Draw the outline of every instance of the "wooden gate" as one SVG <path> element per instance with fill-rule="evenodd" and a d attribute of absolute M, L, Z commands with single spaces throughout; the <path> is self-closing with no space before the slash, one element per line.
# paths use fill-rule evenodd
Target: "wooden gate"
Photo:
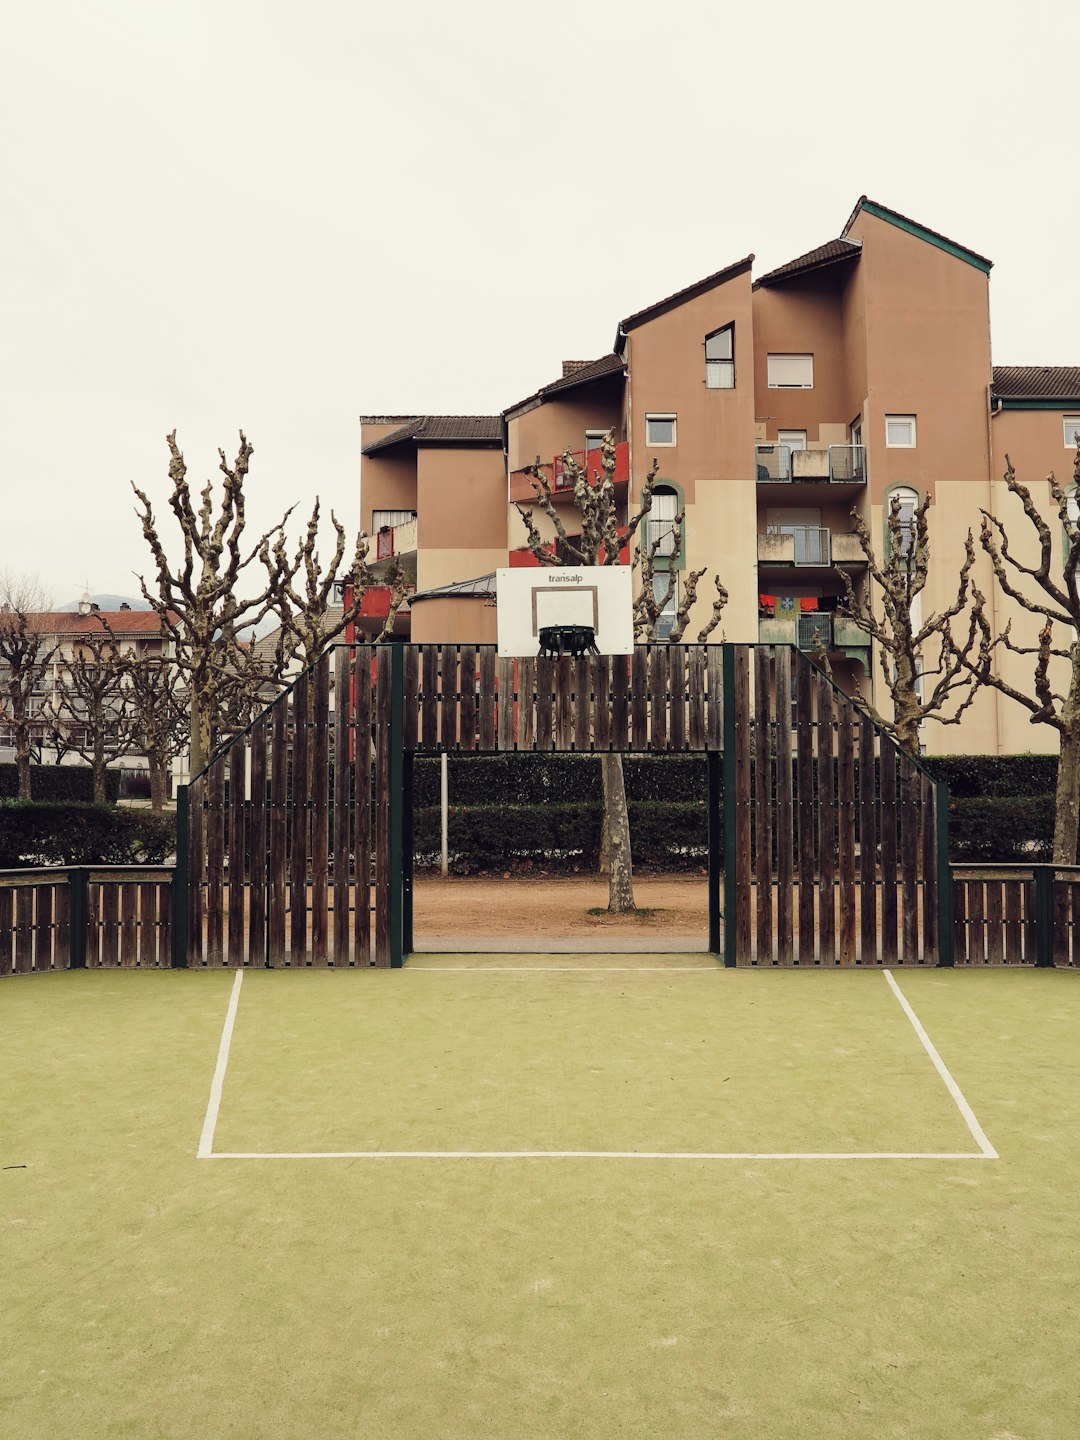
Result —
<path fill-rule="evenodd" d="M 412 948 L 412 758 L 446 751 L 699 752 L 709 758 L 709 946 L 729 964 L 949 963 L 951 919 L 939 928 L 940 870 L 946 859 L 946 795 L 804 656 L 781 647 L 655 645 L 638 647 L 633 656 L 514 660 L 498 657 L 494 646 L 336 646 L 213 759 L 179 796 L 178 882 L 189 894 L 178 943 L 190 966 L 399 966 Z"/>

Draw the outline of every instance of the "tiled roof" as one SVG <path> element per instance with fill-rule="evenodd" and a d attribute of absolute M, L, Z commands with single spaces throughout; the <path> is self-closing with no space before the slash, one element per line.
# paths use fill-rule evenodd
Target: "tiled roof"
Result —
<path fill-rule="evenodd" d="M 425 600 L 451 597 L 482 598 L 495 598 L 495 573 L 491 572 L 466 581 L 456 582 L 415 593 L 410 598 L 412 604 Z"/>
<path fill-rule="evenodd" d="M 502 444 L 502 416 L 420 416 L 366 446 L 362 454 L 369 455 L 402 443 L 471 445 L 484 446 Z"/>
<path fill-rule="evenodd" d="M 155 610 L 140 610 L 102 611 L 98 610 L 85 614 L 68 611 L 39 613 L 30 617 L 35 627 L 45 633 L 60 635 L 102 633 L 108 628 L 118 635 L 157 635 L 162 633 L 161 619 Z"/>
<path fill-rule="evenodd" d="M 842 238 L 846 238 L 848 231 L 861 210 L 865 209 L 869 212 L 922 236 L 953 252 L 961 252 L 962 258 L 970 258 L 988 271 L 994 263 L 978 253 L 921 223 L 863 195 L 857 203 L 842 232 Z"/>
<path fill-rule="evenodd" d="M 618 327 L 620 335 L 705 293 L 751 268 L 755 257 L 751 254 L 711 275 L 623 319 Z"/>
<path fill-rule="evenodd" d="M 540 403 L 552 396 L 625 371 L 625 362 L 619 355 L 612 353 L 590 362 L 576 362 L 573 370 L 544 386 L 526 398 L 507 408 L 503 415 L 509 415 L 528 406 Z"/>
<path fill-rule="evenodd" d="M 1080 366 L 994 366 L 992 392 L 995 399 L 1058 399 L 1073 402 L 1080 401 Z"/>
<path fill-rule="evenodd" d="M 754 287 L 769 286 L 805 273 L 842 262 L 857 259 L 861 251 L 861 243 L 841 239 L 831 240 L 762 276 L 754 283 Z"/>

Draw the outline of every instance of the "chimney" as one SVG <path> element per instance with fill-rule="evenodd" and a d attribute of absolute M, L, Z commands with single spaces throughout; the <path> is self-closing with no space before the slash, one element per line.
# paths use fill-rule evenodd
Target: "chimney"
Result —
<path fill-rule="evenodd" d="M 120 604 L 119 609 L 122 611 L 130 611 L 131 607 L 129 603 L 123 600 Z"/>
<path fill-rule="evenodd" d="M 586 360 L 564 360 L 562 363 L 562 378 L 565 378 L 587 367 L 593 362 Z"/>

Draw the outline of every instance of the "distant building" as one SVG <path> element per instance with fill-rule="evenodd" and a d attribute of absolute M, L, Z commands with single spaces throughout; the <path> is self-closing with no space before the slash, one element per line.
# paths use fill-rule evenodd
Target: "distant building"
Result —
<path fill-rule="evenodd" d="M 442 598 L 442 591 L 508 564 L 533 564 L 515 503 L 534 499 L 525 466 L 541 462 L 558 497 L 561 453 L 569 447 L 583 463 L 609 429 L 616 435 L 620 502 L 632 509 L 653 458 L 661 465 L 649 536 L 661 539 L 661 568 L 716 571 L 731 594 L 722 624 L 727 640 L 828 646 L 838 682 L 873 694 L 877 664 L 865 634 L 835 614 L 845 569 L 859 594 L 867 593 L 867 563 L 852 529 L 851 509 L 863 516 L 882 554 L 890 501 L 898 496 L 905 516 L 930 490 L 932 564 L 924 599 L 929 614 L 954 598 L 967 528 L 978 532 L 981 508 L 1007 517 L 1017 545 L 1026 542 L 1023 517 L 1001 481 L 1008 452 L 1049 520 L 1056 515 L 1045 478 L 1050 470 L 1071 486 L 1075 430 L 1080 429 L 1080 367 L 991 366 L 988 258 L 864 196 L 837 237 L 755 279 L 752 254 L 620 321 L 611 353 L 594 360 L 564 362 L 562 376 L 495 416 L 362 416 L 361 524 L 415 567 L 419 603 L 413 606 L 412 635 L 417 640 L 489 639 L 480 598 Z M 927 727 L 927 746 L 937 752 L 1056 749 L 1056 736 L 1002 696 L 985 691 L 959 727 Z M 681 544 L 664 550 L 671 520 L 681 508 L 687 514 Z M 989 563 L 980 553 L 976 573 L 983 593 L 994 595 Z M 711 601 L 703 585 L 688 635 L 707 617 Z M 1034 634 L 1030 617 L 1016 611 L 1013 635 Z M 1005 656 L 1004 663 L 1028 684 L 1024 662 Z M 537 513 L 537 523 L 554 544 L 552 527 Z M 1000 624 L 1007 614 L 1000 596 L 993 596 Z"/>

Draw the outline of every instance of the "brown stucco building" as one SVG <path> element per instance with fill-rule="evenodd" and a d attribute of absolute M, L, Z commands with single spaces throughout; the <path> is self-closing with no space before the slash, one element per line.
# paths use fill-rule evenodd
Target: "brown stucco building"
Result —
<path fill-rule="evenodd" d="M 492 640 L 495 619 L 485 587 L 461 587 L 505 564 L 530 563 L 515 502 L 533 499 L 524 466 L 544 463 L 558 495 L 559 457 L 565 449 L 588 452 L 609 429 L 618 442 L 618 498 L 630 508 L 654 457 L 661 475 L 651 524 L 654 538 L 680 508 L 686 513 L 682 545 L 661 561 L 677 572 L 707 566 L 729 589 L 724 638 L 814 647 L 825 641 L 839 682 L 873 692 L 877 662 L 863 633 L 835 613 L 845 569 L 859 591 L 866 587 L 866 563 L 851 524 L 855 508 L 883 548 L 889 503 L 896 494 L 906 508 L 930 491 L 932 566 L 922 601 L 929 614 L 954 598 L 967 528 L 978 531 L 982 508 L 1005 518 L 1018 546 L 1027 543 L 1019 508 L 1002 483 L 1007 452 L 1048 520 L 1055 516 L 1046 474 L 1072 483 L 1072 429 L 1080 429 L 1080 367 L 992 366 L 988 258 L 876 202 L 862 197 L 837 238 L 755 279 L 752 254 L 620 321 L 611 353 L 590 362 L 564 362 L 562 376 L 494 417 L 362 416 L 361 524 L 414 569 L 419 598 L 411 619 L 415 640 Z M 993 692 L 983 692 L 958 728 L 927 722 L 924 743 L 932 753 L 1056 749 L 1054 731 L 1029 724 L 1026 711 Z M 1009 616 L 980 552 L 975 575 L 1001 626 Z M 1031 617 L 1015 612 L 1013 636 L 1033 633 Z M 704 584 L 697 607 L 704 622 L 711 604 Z"/>

